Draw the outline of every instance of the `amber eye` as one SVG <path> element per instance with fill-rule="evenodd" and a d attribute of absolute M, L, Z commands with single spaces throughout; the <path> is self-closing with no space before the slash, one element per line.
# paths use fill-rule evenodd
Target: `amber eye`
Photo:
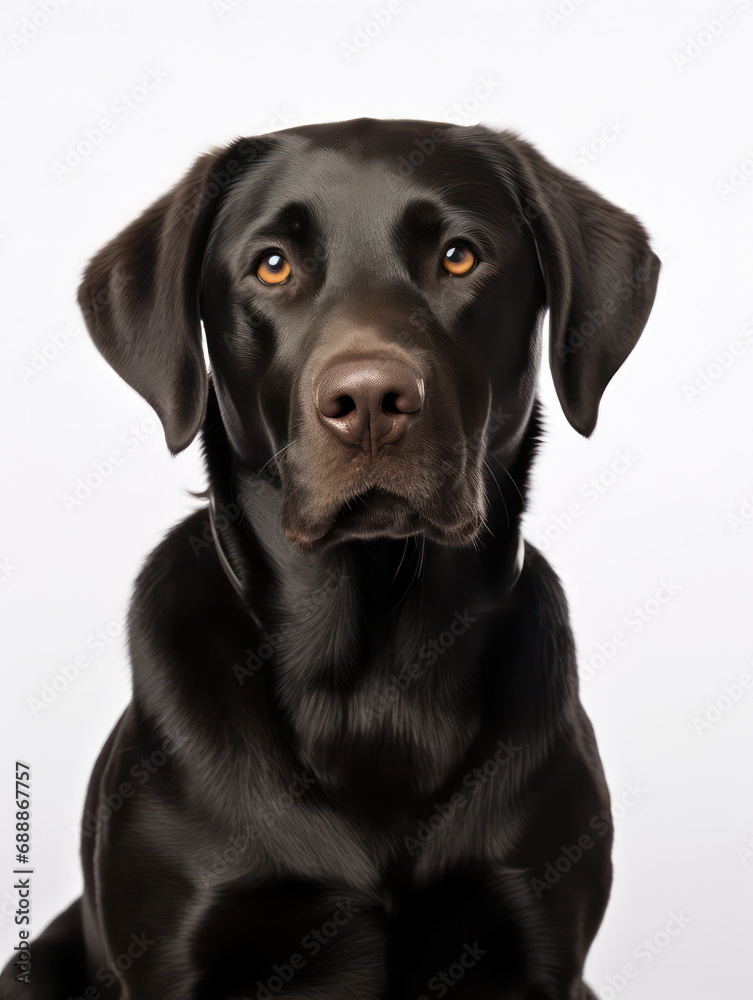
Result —
<path fill-rule="evenodd" d="M 264 256 L 257 267 L 257 275 L 261 281 L 267 284 L 280 284 L 286 281 L 291 273 L 291 267 L 285 258 L 277 252 L 271 252 Z"/>
<path fill-rule="evenodd" d="M 473 252 L 466 246 L 459 244 L 448 249 L 443 256 L 442 261 L 444 268 L 451 274 L 455 276 L 463 276 L 467 274 L 472 270 L 476 263 L 476 258 Z"/>

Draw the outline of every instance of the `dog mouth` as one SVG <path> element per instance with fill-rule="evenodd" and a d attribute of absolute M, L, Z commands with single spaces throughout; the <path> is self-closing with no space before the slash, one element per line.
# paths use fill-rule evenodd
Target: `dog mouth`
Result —
<path fill-rule="evenodd" d="M 379 487 L 372 487 L 346 501 L 337 513 L 327 534 L 347 535 L 351 537 L 376 537 L 385 534 L 395 537 L 402 537 L 419 531 L 422 526 L 422 520 L 417 510 L 411 506 L 406 499 Z"/>
<path fill-rule="evenodd" d="M 399 539 L 420 534 L 449 545 L 461 545 L 470 543 L 482 527 L 484 514 L 475 511 L 461 521 L 446 522 L 433 511 L 429 513 L 421 510 L 404 496 L 381 487 L 370 487 L 347 498 L 327 521 L 315 527 L 286 526 L 285 532 L 289 542 L 296 547 L 308 550 L 320 549 L 349 540 L 386 538 Z"/>

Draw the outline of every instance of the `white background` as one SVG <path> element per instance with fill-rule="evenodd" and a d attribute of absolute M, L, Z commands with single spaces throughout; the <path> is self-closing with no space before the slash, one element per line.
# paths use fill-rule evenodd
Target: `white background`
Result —
<path fill-rule="evenodd" d="M 85 260 L 178 178 L 200 150 L 286 125 L 369 116 L 481 122 L 519 129 L 553 159 L 644 220 L 664 261 L 657 303 L 641 343 L 607 391 L 593 439 L 581 439 L 561 416 L 546 368 L 540 377 L 549 433 L 537 466 L 527 535 L 549 532 L 548 556 L 566 584 L 583 671 L 582 697 L 594 723 L 615 802 L 637 783 L 639 794 L 617 808 L 614 891 L 605 921 L 588 961 L 589 978 L 600 996 L 741 1000 L 750 996 L 753 905 L 753 837 L 752 690 L 728 703 L 724 688 L 753 670 L 750 613 L 753 578 L 753 524 L 728 522 L 753 492 L 751 373 L 753 369 L 753 178 L 753 3 L 603 0 L 559 1 L 403 0 L 382 30 L 367 24 L 385 2 L 336 3 L 187 0 L 69 0 L 47 21 L 32 0 L 3 4 L 3 201 L 0 218 L 4 363 L 0 375 L 3 436 L 0 610 L 4 621 L 0 788 L 0 951 L 4 960 L 16 939 L 6 895 L 11 886 L 13 760 L 33 765 L 34 928 L 37 932 L 80 891 L 75 830 L 94 757 L 129 695 L 122 638 L 97 654 L 90 639 L 101 628 L 116 634 L 137 568 L 163 532 L 195 506 L 187 491 L 205 485 L 197 445 L 172 461 L 149 407 L 108 368 L 83 333 L 73 294 Z M 124 460 L 86 502 L 68 512 L 62 497 L 115 448 Z M 29 701 L 81 652 L 90 664 L 50 705 L 34 713 Z M 67 173 L 54 166 L 107 116 L 115 128 Z M 696 723 L 721 696 L 725 711 L 701 734 Z M 692 918 L 676 937 L 661 934 L 673 911 Z M 628 639 L 611 659 L 597 655 L 617 630 Z M 712 367 L 734 340 L 742 346 L 726 369 Z M 77 333 L 56 353 L 52 338 L 72 322 Z M 619 452 L 628 452 L 631 466 L 619 476 L 609 470 Z M 665 580 L 677 591 L 665 605 L 653 600 Z M 625 620 L 638 605 L 648 620 L 635 631 Z M 137 88 L 150 71 L 163 80 L 146 93 Z M 594 502 L 586 484 L 595 476 L 603 490 Z M 635 966 L 635 979 L 619 980 L 625 963 Z M 564 515 L 573 503 L 581 505 L 569 526 Z M 640 944 L 655 938 L 654 955 Z"/>

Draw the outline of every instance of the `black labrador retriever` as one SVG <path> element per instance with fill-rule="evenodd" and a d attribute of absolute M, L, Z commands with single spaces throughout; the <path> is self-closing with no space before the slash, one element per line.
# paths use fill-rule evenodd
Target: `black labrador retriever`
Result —
<path fill-rule="evenodd" d="M 378 1000 L 594 997 L 582 979 L 583 962 L 605 911 L 611 880 L 609 800 L 592 729 L 579 701 L 575 654 L 563 590 L 545 559 L 519 538 L 528 477 L 541 427 L 535 388 L 545 310 L 549 309 L 550 365 L 563 411 L 577 432 L 591 435 L 603 391 L 642 333 L 654 299 L 659 264 L 638 221 L 555 167 L 513 133 L 435 123 L 362 119 L 243 139 L 199 159 L 184 179 L 102 250 L 86 270 L 79 298 L 92 337 L 107 361 L 158 411 L 171 452 L 180 452 L 202 430 L 210 503 L 172 530 L 149 558 L 137 582 L 129 624 L 134 696 L 96 763 L 83 819 L 84 894 L 33 943 L 27 986 L 20 958 L 3 972 L 2 998 L 113 1000 Z"/>

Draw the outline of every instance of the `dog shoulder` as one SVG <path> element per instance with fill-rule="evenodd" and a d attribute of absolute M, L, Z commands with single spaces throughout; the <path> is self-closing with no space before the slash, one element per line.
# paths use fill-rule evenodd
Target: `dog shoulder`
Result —
<path fill-rule="evenodd" d="M 569 618 L 568 603 L 563 585 L 558 575 L 543 554 L 526 540 L 524 565 L 521 581 L 531 589 L 532 606 L 536 608 L 538 615 L 569 630 Z"/>
<path fill-rule="evenodd" d="M 244 625 L 248 620 L 219 562 L 213 540 L 208 508 L 203 508 L 194 512 L 170 530 L 147 558 L 135 583 L 129 618 L 129 630 L 132 642 L 139 637 L 164 639 L 165 649 L 176 649 L 176 643 L 185 644 L 191 637 L 223 629 L 230 630 L 237 619 Z"/>

